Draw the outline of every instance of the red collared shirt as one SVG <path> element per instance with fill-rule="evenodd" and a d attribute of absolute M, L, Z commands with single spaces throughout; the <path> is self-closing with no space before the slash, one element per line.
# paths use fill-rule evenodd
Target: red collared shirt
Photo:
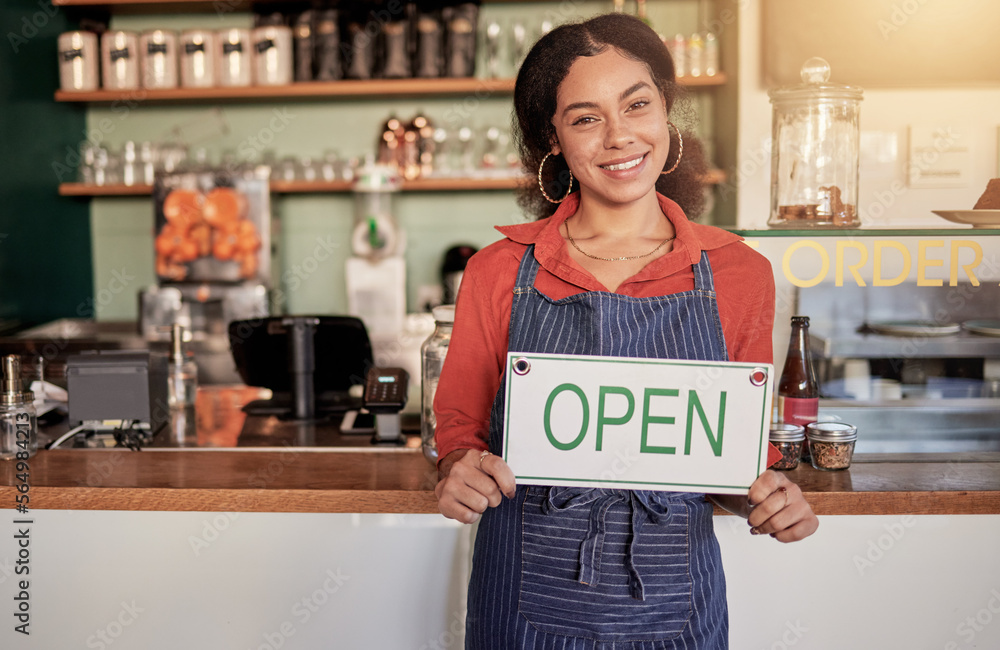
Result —
<path fill-rule="evenodd" d="M 574 193 L 548 218 L 526 224 L 496 227 L 506 238 L 483 249 L 468 261 L 457 300 L 455 326 L 434 402 L 437 420 L 436 439 L 440 459 L 459 449 L 486 450 L 491 407 L 500 384 L 509 341 L 509 325 L 517 267 L 528 245 L 533 244 L 540 267 L 534 287 L 556 300 L 587 291 L 608 291 L 597 279 L 572 259 L 558 228 L 579 206 L 579 193 Z M 699 262 L 702 251 L 707 251 L 712 268 L 721 323 L 730 361 L 771 363 L 775 292 L 772 270 L 767 259 L 743 243 L 741 237 L 721 229 L 690 222 L 676 203 L 658 194 L 660 207 L 677 232 L 671 251 L 655 259 L 616 289 L 618 294 L 636 297 L 654 297 L 694 290 L 693 264 Z"/>

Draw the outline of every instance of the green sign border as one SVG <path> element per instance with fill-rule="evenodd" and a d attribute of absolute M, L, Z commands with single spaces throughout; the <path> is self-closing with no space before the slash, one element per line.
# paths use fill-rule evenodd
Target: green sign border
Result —
<path fill-rule="evenodd" d="M 738 368 L 752 369 L 764 366 L 770 366 L 768 377 L 773 382 L 773 364 L 738 362 L 693 362 L 686 360 L 607 357 L 599 357 L 588 355 L 565 355 L 557 354 L 508 352 L 505 373 L 504 444 L 503 459 L 507 459 L 509 442 L 509 416 L 512 379 L 512 360 L 516 358 L 556 360 L 585 361 L 599 363 L 626 363 L 643 365 Z M 731 485 L 619 480 L 588 479 L 571 477 L 522 476 L 515 474 L 515 479 L 566 481 L 589 483 L 622 483 L 661 486 L 674 486 L 737 489 L 743 489 L 743 486 Z M 761 409 L 761 424 L 767 421 L 767 392 L 765 388 Z M 759 468 L 763 451 L 762 446 L 758 440 L 758 457 L 753 469 Z M 767 435 L 762 425 L 760 439 Z"/>

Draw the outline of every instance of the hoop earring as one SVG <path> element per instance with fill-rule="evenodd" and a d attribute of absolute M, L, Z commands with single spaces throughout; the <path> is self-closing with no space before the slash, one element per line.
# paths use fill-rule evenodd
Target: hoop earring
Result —
<path fill-rule="evenodd" d="M 683 153 L 683 138 L 679 129 L 668 120 L 668 133 L 670 126 L 673 126 L 677 133 L 679 142 L 679 147 L 677 159 L 671 168 L 665 171 L 661 172 L 661 175 L 666 175 L 672 173 L 678 166 L 681 160 Z"/>
<path fill-rule="evenodd" d="M 560 200 L 553 200 L 546 192 L 543 185 L 542 177 L 542 173 L 545 161 L 553 154 L 549 151 L 542 160 L 537 174 L 539 188 L 544 197 L 550 202 L 553 203 L 558 204 L 564 201 L 569 195 L 572 188 L 573 176 L 571 170 L 568 170 L 569 174 L 569 182 L 566 193 Z"/>

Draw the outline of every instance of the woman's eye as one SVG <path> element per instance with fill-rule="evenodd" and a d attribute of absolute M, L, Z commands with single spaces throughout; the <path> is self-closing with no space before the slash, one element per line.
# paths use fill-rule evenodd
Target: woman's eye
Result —
<path fill-rule="evenodd" d="M 580 125 L 592 123 L 594 120 L 594 118 L 588 116 L 584 116 L 579 118 L 573 122 L 573 125 Z"/>
<path fill-rule="evenodd" d="M 629 106 L 629 110 L 635 110 L 640 109 L 648 105 L 650 103 L 646 100 L 640 100 L 633 103 Z"/>

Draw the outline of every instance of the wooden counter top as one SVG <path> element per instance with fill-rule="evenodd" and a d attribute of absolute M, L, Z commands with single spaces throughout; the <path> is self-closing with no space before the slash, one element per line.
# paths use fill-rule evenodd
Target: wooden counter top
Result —
<path fill-rule="evenodd" d="M 377 451 L 296 449 L 291 447 L 284 450 L 182 450 L 133 452 L 126 450 L 42 450 L 30 460 L 29 509 L 283 512 L 437 513 L 433 490 L 437 474 L 417 448 Z M 849 471 L 821 472 L 803 464 L 787 475 L 801 486 L 818 515 L 881 514 L 1000 514 L 1000 454 L 996 453 L 971 454 L 858 455 Z M 0 461 L 0 505 L 13 510 L 17 493 L 14 461 Z"/>

